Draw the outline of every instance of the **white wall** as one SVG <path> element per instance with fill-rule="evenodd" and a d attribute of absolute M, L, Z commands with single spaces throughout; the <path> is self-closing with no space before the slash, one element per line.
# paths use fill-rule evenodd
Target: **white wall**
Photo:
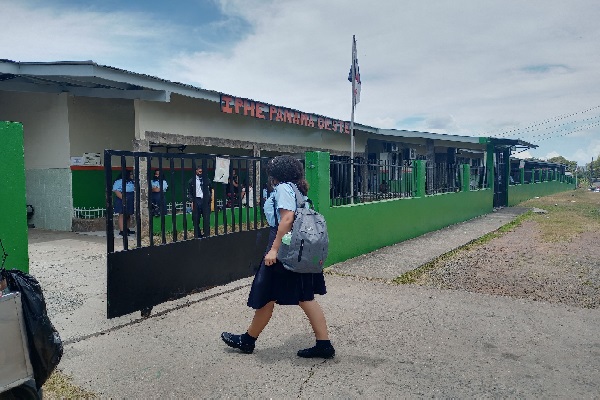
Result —
<path fill-rule="evenodd" d="M 22 123 L 24 131 L 25 169 L 68 168 L 70 164 L 67 93 L 55 94 L 8 92 L 0 91 L 0 120 L 17 121 Z"/>
<path fill-rule="evenodd" d="M 69 113 L 70 156 L 81 156 L 87 152 L 103 154 L 104 149 L 125 150 L 132 150 L 132 142 L 135 130 L 133 100 L 88 98 L 84 97 L 74 97 L 70 96 L 68 101 Z"/>
<path fill-rule="evenodd" d="M 68 97 L 67 93 L 55 94 L 7 92 L 0 91 L 0 120 L 9 120 L 23 122 L 26 184 L 26 202 L 34 207 L 35 213 L 31 222 L 38 228 L 57 230 L 70 230 L 72 218 L 72 193 L 70 165 L 68 109 L 67 105 Z"/>
<path fill-rule="evenodd" d="M 210 137 L 282 145 L 295 145 L 342 151 L 349 151 L 350 141 L 349 135 L 345 134 L 271 121 L 267 121 L 245 116 L 221 113 L 219 103 L 185 97 L 173 94 L 170 103 L 162 103 L 142 101 L 138 102 L 136 106 L 138 120 L 136 124 L 136 137 L 143 138 L 146 131 L 150 131 L 198 137 Z M 366 142 L 357 138 L 356 149 L 364 149 Z"/>

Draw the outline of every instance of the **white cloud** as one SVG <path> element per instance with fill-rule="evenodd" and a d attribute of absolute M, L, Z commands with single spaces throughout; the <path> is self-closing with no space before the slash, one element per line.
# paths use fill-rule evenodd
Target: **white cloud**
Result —
<path fill-rule="evenodd" d="M 92 60 L 100 63 L 131 70 L 137 67 L 136 72 L 146 72 L 142 66 L 154 62 L 151 58 L 153 54 L 161 57 L 168 45 L 166 39 L 174 30 L 143 13 L 109 12 L 110 13 L 70 8 L 61 9 L 53 8 L 49 5 L 40 7 L 24 2 L 2 3 L 3 30 L 11 34 L 0 35 L 0 48 L 2 52 L 0 57 L 17 61 L 71 61 Z"/>
<path fill-rule="evenodd" d="M 559 152 L 553 151 L 545 155 L 542 159 L 547 160 L 551 158 L 562 156 L 558 153 Z"/>
<path fill-rule="evenodd" d="M 238 42 L 206 45 L 202 37 L 197 38 L 199 46 L 191 51 L 175 45 L 185 33 L 180 27 L 166 24 L 146 13 L 95 12 L 72 8 L 60 10 L 47 4 L 33 8 L 24 0 L 3 5 L 4 31 L 12 34 L 0 36 L 0 57 L 24 61 L 79 60 L 91 59 L 97 62 L 279 105 L 348 120 L 351 112 L 350 83 L 346 80 L 351 58 L 351 37 L 356 33 L 362 82 L 361 100 L 356 109 L 356 122 L 383 128 L 409 129 L 478 136 L 502 133 L 538 144 L 540 148 L 524 153 L 541 157 L 551 153 L 582 162 L 600 154 L 596 145 L 600 132 L 600 106 L 597 95 L 600 91 L 598 43 L 600 39 L 600 4 L 595 0 L 579 0 L 576 6 L 562 0 L 522 2 L 514 0 L 502 1 L 404 2 L 380 0 L 375 7 L 369 2 L 324 1 L 314 0 L 220 0 L 225 21 L 245 20 L 250 29 Z M 197 39 L 188 38 L 187 47 Z"/>
<path fill-rule="evenodd" d="M 527 150 L 525 151 L 520 152 L 510 155 L 513 157 L 523 159 L 527 159 L 535 157 L 529 152 L 531 151 Z"/>

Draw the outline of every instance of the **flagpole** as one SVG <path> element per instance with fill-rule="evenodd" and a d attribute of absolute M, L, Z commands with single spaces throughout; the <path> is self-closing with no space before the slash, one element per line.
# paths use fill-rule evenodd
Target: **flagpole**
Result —
<path fill-rule="evenodd" d="M 354 204 L 354 149 L 355 145 L 354 140 L 354 119 L 355 107 L 356 85 L 356 81 L 355 77 L 356 69 L 355 63 L 356 55 L 356 46 L 355 35 L 353 35 L 352 50 L 351 76 L 352 82 L 352 106 L 350 126 L 350 134 L 351 138 L 350 143 L 351 162 L 350 164 L 351 168 L 350 175 L 350 184 L 351 188 L 350 193 L 350 204 Z"/>

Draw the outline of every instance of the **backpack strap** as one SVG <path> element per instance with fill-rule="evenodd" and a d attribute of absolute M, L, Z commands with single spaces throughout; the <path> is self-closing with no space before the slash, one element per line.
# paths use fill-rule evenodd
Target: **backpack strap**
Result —
<path fill-rule="evenodd" d="M 291 182 L 284 182 L 287 184 L 294 190 L 295 197 L 296 203 L 296 207 L 299 208 L 305 207 L 306 202 L 307 202 L 312 205 L 312 201 L 309 199 L 305 201 L 304 196 L 299 190 L 295 184 Z M 279 223 L 278 219 L 277 218 L 277 209 L 275 200 L 275 196 L 273 199 L 274 216 L 275 220 L 275 226 L 277 227 Z"/>

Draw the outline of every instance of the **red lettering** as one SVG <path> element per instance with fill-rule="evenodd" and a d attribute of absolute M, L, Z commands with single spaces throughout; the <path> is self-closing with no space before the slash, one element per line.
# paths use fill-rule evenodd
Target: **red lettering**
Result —
<path fill-rule="evenodd" d="M 229 96 L 221 95 L 221 111 L 227 113 L 232 113 L 233 111 L 230 104 L 233 99 Z"/>
<path fill-rule="evenodd" d="M 331 120 L 329 119 L 325 119 L 325 127 L 324 129 L 328 130 L 332 130 L 330 126 L 331 124 Z"/>
<path fill-rule="evenodd" d="M 257 102 L 256 105 L 255 117 L 260 119 L 264 119 L 266 118 L 264 114 L 263 113 L 263 109 L 264 105 L 260 103 Z"/>
<path fill-rule="evenodd" d="M 245 100 L 244 105 L 244 115 L 247 116 L 249 115 L 253 117 L 255 116 L 255 106 L 254 102 L 247 100 Z"/>
<path fill-rule="evenodd" d="M 269 109 L 269 120 L 274 120 L 277 113 L 277 108 L 274 106 L 270 106 Z"/>
<path fill-rule="evenodd" d="M 333 131 L 337 131 L 338 129 L 338 121 L 334 120 L 333 122 L 332 120 L 332 129 Z"/>
<path fill-rule="evenodd" d="M 285 122 L 292 123 L 293 123 L 294 113 L 291 111 L 287 109 L 286 108 L 284 113 L 285 117 Z"/>
<path fill-rule="evenodd" d="M 315 125 L 315 121 L 313 117 L 311 116 L 309 116 L 309 118 L 308 125 L 306 126 L 313 127 L 314 129 Z"/>
<path fill-rule="evenodd" d="M 284 115 L 282 111 L 282 109 L 278 108 L 277 110 L 277 114 L 276 121 L 284 121 Z"/>
<path fill-rule="evenodd" d="M 301 117 L 299 112 L 295 112 L 294 117 L 293 123 L 299 125 L 300 123 Z"/>
<path fill-rule="evenodd" d="M 347 122 L 345 122 L 344 125 L 344 132 L 342 133 L 350 134 L 350 124 Z"/>
<path fill-rule="evenodd" d="M 319 117 L 318 118 L 318 128 L 320 129 L 324 129 L 325 125 L 325 122 L 323 118 Z"/>
<path fill-rule="evenodd" d="M 304 126 L 308 126 L 309 116 L 309 115 L 302 113 L 300 119 L 300 124 Z"/>
<path fill-rule="evenodd" d="M 239 98 L 235 98 L 234 105 L 235 112 L 236 114 L 240 114 L 241 112 L 241 108 L 243 108 L 243 100 Z"/>

